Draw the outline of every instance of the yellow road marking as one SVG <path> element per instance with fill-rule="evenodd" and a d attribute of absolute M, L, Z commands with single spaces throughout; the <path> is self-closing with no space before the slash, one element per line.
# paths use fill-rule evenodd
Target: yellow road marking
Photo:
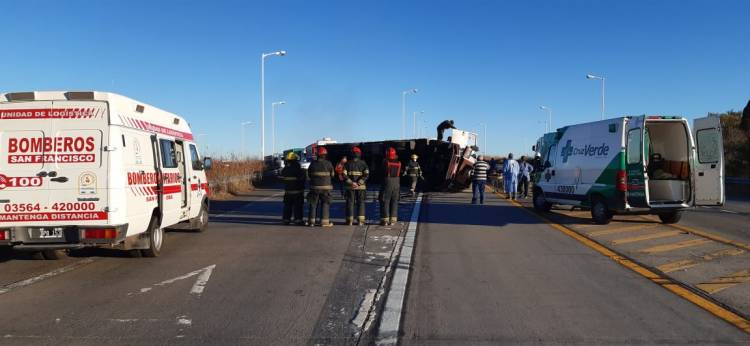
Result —
<path fill-rule="evenodd" d="M 728 275 L 724 276 L 714 279 L 709 282 L 695 285 L 700 289 L 710 294 L 713 294 L 723 290 L 734 286 L 742 283 L 750 281 L 750 270 L 744 270 Z"/>
<path fill-rule="evenodd" d="M 619 228 L 602 230 L 598 231 L 594 231 L 586 234 L 590 236 L 597 236 L 608 235 L 618 233 L 631 232 L 644 230 L 657 227 L 659 225 L 635 225 L 633 226 L 623 227 Z"/>
<path fill-rule="evenodd" d="M 718 235 L 686 226 L 677 224 L 669 224 L 668 226 L 672 227 L 700 236 L 716 241 L 737 247 L 750 251 L 750 245 L 740 242 L 728 239 Z"/>
<path fill-rule="evenodd" d="M 622 238 L 611 241 L 612 245 L 618 245 L 632 243 L 647 240 L 663 238 L 676 236 L 685 233 L 678 230 L 676 231 L 668 231 L 637 236 L 625 238 Z"/>
<path fill-rule="evenodd" d="M 745 253 L 745 250 L 740 249 L 730 248 L 731 249 L 726 249 L 702 256 L 702 261 L 689 259 L 687 260 L 682 260 L 664 264 L 657 267 L 660 270 L 665 273 L 668 273 L 693 267 L 705 262 L 711 261 L 718 258 L 728 256 L 736 256 Z"/>
<path fill-rule="evenodd" d="M 746 332 L 750 335 L 750 321 L 719 305 L 673 282 L 666 277 L 660 275 L 622 256 L 565 226 L 555 223 L 544 217 L 526 208 L 518 202 L 512 201 L 508 202 L 539 218 L 550 226 L 565 234 L 623 266 L 641 275 L 654 283 L 687 300 L 705 310 Z"/>
<path fill-rule="evenodd" d="M 655 253 L 665 252 L 684 248 L 702 245 L 711 242 L 711 240 L 705 239 L 694 239 L 681 242 L 650 247 L 645 249 L 639 250 L 639 252 L 652 254 Z"/>

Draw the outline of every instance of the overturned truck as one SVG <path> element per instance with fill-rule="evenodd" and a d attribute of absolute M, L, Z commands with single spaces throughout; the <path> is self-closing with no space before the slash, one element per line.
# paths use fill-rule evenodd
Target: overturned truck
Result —
<path fill-rule="evenodd" d="M 464 189 L 469 186 L 470 182 L 469 174 L 475 161 L 472 155 L 477 148 L 470 146 L 463 147 L 456 143 L 447 142 L 424 138 L 420 139 L 379 141 L 367 142 L 326 144 L 329 160 L 335 164 L 344 156 L 351 158 L 352 148 L 358 146 L 362 151 L 362 158 L 370 168 L 370 182 L 378 184 L 382 183 L 384 172 L 383 164 L 387 149 L 393 147 L 397 151 L 399 159 L 405 167 L 412 154 L 418 155 L 418 161 L 423 171 L 424 179 L 421 183 L 421 189 L 428 191 L 452 191 Z"/>

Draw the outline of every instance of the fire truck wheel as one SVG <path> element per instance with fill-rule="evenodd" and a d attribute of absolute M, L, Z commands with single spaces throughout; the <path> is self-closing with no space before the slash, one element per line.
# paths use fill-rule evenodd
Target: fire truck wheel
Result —
<path fill-rule="evenodd" d="M 209 214 L 208 207 L 206 203 L 203 203 L 201 207 L 200 211 L 197 217 L 196 218 L 197 224 L 197 228 L 193 229 L 198 232 L 203 232 L 207 228 L 209 221 Z"/>
<path fill-rule="evenodd" d="M 151 221 L 149 224 L 148 236 L 149 238 L 149 245 L 148 249 L 141 250 L 143 257 L 156 257 L 160 255 L 160 253 L 164 238 L 164 230 L 159 226 L 159 222 L 157 217 L 152 217 Z"/>
<path fill-rule="evenodd" d="M 47 249 L 49 250 L 43 250 L 42 253 L 43 257 L 47 260 L 57 260 L 61 258 L 63 254 L 61 250 Z"/>
<path fill-rule="evenodd" d="M 662 213 L 658 215 L 663 224 L 671 224 L 678 223 L 680 220 L 682 216 L 682 212 L 680 211 L 671 211 L 673 212 L 666 213 Z"/>

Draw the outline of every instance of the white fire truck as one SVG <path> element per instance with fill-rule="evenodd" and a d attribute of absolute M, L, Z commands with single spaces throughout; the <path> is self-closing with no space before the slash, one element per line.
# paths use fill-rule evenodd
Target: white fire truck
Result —
<path fill-rule="evenodd" d="M 179 116 L 113 93 L 97 92 L 20 92 L 0 94 L 0 245 L 12 246 L 16 249 L 41 252 L 47 260 L 57 258 L 61 250 L 93 246 L 118 248 L 151 257 L 158 256 L 163 246 L 165 228 L 181 223 L 197 231 L 203 231 L 208 223 L 208 184 L 205 172 L 211 165 L 210 158 L 201 159 L 189 124 Z"/>

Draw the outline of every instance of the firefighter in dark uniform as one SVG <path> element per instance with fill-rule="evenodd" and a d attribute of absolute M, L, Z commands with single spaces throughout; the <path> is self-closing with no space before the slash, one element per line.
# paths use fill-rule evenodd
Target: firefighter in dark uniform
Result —
<path fill-rule="evenodd" d="M 448 129 L 455 129 L 454 122 L 453 120 L 445 120 L 438 125 L 437 130 L 437 140 L 442 142 L 444 131 Z M 448 141 L 450 142 L 450 138 Z"/>
<path fill-rule="evenodd" d="M 331 200 L 332 178 L 335 174 L 333 165 L 327 159 L 327 150 L 323 147 L 319 147 L 318 152 L 317 159 L 311 163 L 307 171 L 310 183 L 310 189 L 308 195 L 309 211 L 307 225 L 313 227 L 316 223 L 318 207 L 320 207 L 321 217 L 319 220 L 322 227 L 329 227 L 333 226 L 329 217 Z"/>
<path fill-rule="evenodd" d="M 290 151 L 285 158 L 285 166 L 281 171 L 280 176 L 284 184 L 285 191 L 283 201 L 284 205 L 283 210 L 283 222 L 286 226 L 292 222 L 299 225 L 303 224 L 303 216 L 304 194 L 306 175 L 300 164 L 296 153 Z"/>
<path fill-rule="evenodd" d="M 415 195 L 416 187 L 419 179 L 423 179 L 421 167 L 417 161 L 418 157 L 415 153 L 411 155 L 411 160 L 409 161 L 403 174 L 409 177 L 410 181 L 410 195 L 413 196 Z"/>
<path fill-rule="evenodd" d="M 361 158 L 361 150 L 357 147 L 352 148 L 353 159 L 346 163 L 344 172 L 346 188 L 346 221 L 347 225 L 352 225 L 355 217 L 355 211 L 357 214 L 357 220 L 359 225 L 366 225 L 365 209 L 366 197 L 366 181 L 369 175 L 369 170 L 368 166 Z"/>
<path fill-rule="evenodd" d="M 387 152 L 386 159 L 383 166 L 385 170 L 384 175 L 384 182 L 381 188 L 380 195 L 380 203 L 381 225 L 383 226 L 396 224 L 398 215 L 398 206 L 400 194 L 401 163 L 398 159 L 397 153 L 394 148 L 389 148 Z"/>

